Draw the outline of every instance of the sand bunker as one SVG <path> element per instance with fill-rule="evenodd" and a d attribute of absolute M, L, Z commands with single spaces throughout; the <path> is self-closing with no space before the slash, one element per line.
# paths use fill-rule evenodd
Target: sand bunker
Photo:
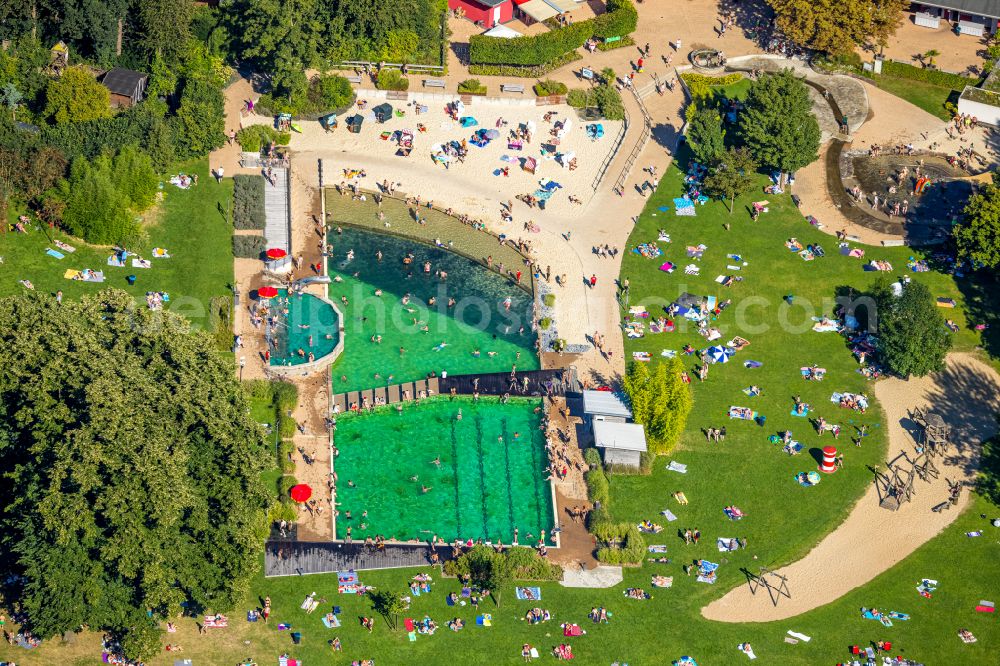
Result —
<path fill-rule="evenodd" d="M 781 598 L 775 608 L 765 590 L 759 589 L 756 595 L 751 594 L 747 585 L 742 585 L 701 610 L 707 619 L 728 622 L 764 622 L 789 618 L 834 601 L 850 591 L 868 582 L 906 557 L 954 521 L 968 502 L 968 492 L 964 490 L 958 506 L 935 514 L 930 509 L 948 497 L 947 480 L 969 482 L 974 478 L 981 442 L 997 433 L 994 411 L 1000 404 L 1000 374 L 970 354 L 949 354 L 946 369 L 941 373 L 908 381 L 892 378 L 878 382 L 873 390 L 885 411 L 889 433 L 889 456 L 901 450 L 912 453 L 915 423 L 908 417 L 913 408 L 930 409 L 942 415 L 952 429 L 953 447 L 935 461 L 941 473 L 937 479 L 927 483 L 917 480 L 917 492 L 913 500 L 894 512 L 879 508 L 878 490 L 873 486 L 856 505 L 846 520 L 803 558 L 779 570 L 788 580 L 792 598 Z"/>

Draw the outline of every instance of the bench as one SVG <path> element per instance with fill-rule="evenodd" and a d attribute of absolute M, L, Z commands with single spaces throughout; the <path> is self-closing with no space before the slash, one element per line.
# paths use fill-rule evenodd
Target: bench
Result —
<path fill-rule="evenodd" d="M 515 92 L 523 94 L 524 90 L 524 84 L 501 84 L 501 90 L 504 92 Z"/>
<path fill-rule="evenodd" d="M 354 75 L 352 76 L 348 76 L 344 77 L 351 83 L 356 84 L 361 84 L 363 78 L 359 75 Z"/>
<path fill-rule="evenodd" d="M 945 510 L 949 510 L 951 508 L 951 504 L 948 500 L 940 503 L 932 508 L 932 512 L 939 513 Z"/>
<path fill-rule="evenodd" d="M 446 81 L 439 79 L 423 79 L 423 86 L 426 87 L 438 88 L 442 88 L 442 89 L 446 87 Z"/>

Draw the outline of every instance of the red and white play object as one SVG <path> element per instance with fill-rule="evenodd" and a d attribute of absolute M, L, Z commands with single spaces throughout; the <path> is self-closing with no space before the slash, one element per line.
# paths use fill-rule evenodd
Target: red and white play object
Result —
<path fill-rule="evenodd" d="M 832 446 L 827 446 L 822 449 L 823 460 L 819 468 L 820 471 L 828 474 L 836 471 L 836 457 L 838 452 L 836 448 Z"/>

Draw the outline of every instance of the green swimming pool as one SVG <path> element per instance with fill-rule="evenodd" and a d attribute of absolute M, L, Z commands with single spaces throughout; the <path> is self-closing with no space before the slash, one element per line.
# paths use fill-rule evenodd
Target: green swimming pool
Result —
<path fill-rule="evenodd" d="M 520 544 L 533 543 L 544 529 L 550 535 L 553 524 L 552 493 L 543 471 L 547 465 L 540 413 L 534 412 L 543 402 L 533 399 L 514 399 L 503 405 L 495 399 L 479 400 L 441 397 L 416 404 L 407 403 L 400 414 L 393 405 L 370 414 L 349 414 L 338 418 L 335 440 L 340 455 L 336 458 L 338 515 L 337 538 L 344 539 L 349 525 L 355 540 L 377 535 L 396 540 L 428 540 L 434 535 L 446 540 L 479 538 L 510 543 L 517 528 Z"/>
<path fill-rule="evenodd" d="M 507 372 L 516 364 L 518 370 L 534 370 L 540 367 L 534 347 L 535 335 L 531 328 L 533 302 L 530 294 L 484 266 L 447 250 L 365 230 L 344 228 L 341 234 L 331 233 L 328 238 L 334 249 L 327 261 L 329 275 L 335 280 L 329 286 L 329 297 L 344 313 L 345 350 L 332 367 L 334 391 L 338 393 L 366 389 L 425 378 L 430 372 L 456 374 Z M 409 265 L 402 262 L 406 255 L 413 255 Z"/>
<path fill-rule="evenodd" d="M 337 313 L 330 304 L 310 294 L 294 294 L 289 296 L 287 290 L 279 290 L 278 298 L 272 299 L 272 312 L 276 312 L 276 323 L 271 332 L 274 341 L 270 362 L 271 366 L 290 366 L 299 365 L 309 362 L 309 353 L 316 359 L 322 358 L 334 350 L 339 340 L 339 323 Z M 288 303 L 283 303 L 287 297 Z"/>

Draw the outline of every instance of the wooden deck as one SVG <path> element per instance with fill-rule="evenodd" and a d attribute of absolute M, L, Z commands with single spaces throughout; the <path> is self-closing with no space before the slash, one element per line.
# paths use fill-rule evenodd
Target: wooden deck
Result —
<path fill-rule="evenodd" d="M 265 576 L 270 577 L 330 573 L 339 571 L 383 569 L 409 567 L 429 566 L 429 548 L 425 545 L 388 545 L 381 551 L 373 551 L 360 544 L 297 542 L 289 540 L 272 540 L 267 543 L 265 551 Z M 450 554 L 450 548 L 438 547 L 438 553 L 443 559 Z"/>

